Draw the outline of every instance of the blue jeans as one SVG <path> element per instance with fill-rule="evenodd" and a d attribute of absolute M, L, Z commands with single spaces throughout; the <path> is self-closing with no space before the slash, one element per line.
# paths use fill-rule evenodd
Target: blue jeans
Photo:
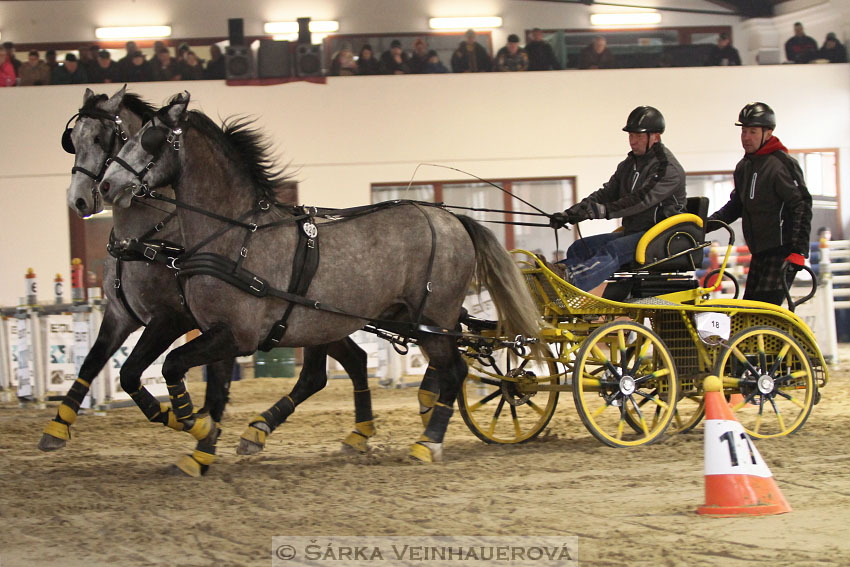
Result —
<path fill-rule="evenodd" d="M 589 291 L 602 283 L 623 265 L 634 261 L 636 246 L 644 232 L 625 235 L 618 233 L 609 233 L 586 237 L 576 241 L 568 249 L 566 259 L 559 262 L 566 265 L 569 279 L 573 285 L 584 291 Z"/>

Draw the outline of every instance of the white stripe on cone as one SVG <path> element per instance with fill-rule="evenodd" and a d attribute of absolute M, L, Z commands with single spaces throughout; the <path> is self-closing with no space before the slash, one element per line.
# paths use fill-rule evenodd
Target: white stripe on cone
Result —
<path fill-rule="evenodd" d="M 704 439 L 705 457 L 704 461 L 705 475 L 748 475 L 771 479 L 772 474 L 756 447 L 739 422 L 731 420 L 705 420 Z"/>

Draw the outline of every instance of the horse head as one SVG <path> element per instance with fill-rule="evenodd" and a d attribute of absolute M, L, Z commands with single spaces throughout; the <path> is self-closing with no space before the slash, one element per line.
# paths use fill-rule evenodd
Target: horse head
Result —
<path fill-rule="evenodd" d="M 126 85 L 109 98 L 105 94 L 97 95 L 87 87 L 84 95 L 83 104 L 78 113 L 68 121 L 61 140 L 63 149 L 75 156 L 70 185 L 67 190 L 67 201 L 70 208 L 76 211 L 79 216 L 84 217 L 100 212 L 104 207 L 97 189 L 97 184 L 105 171 L 108 159 L 115 153 L 127 137 L 119 113 L 126 89 Z M 76 122 L 71 128 L 71 122 L 76 118 Z"/>
<path fill-rule="evenodd" d="M 168 185 L 179 173 L 180 164 L 179 153 L 189 99 L 189 92 L 174 97 L 170 103 L 158 111 L 152 119 L 127 141 L 119 153 L 112 159 L 99 185 L 99 190 L 105 202 L 124 208 L 129 207 L 134 196 L 142 196 L 148 189 Z"/>

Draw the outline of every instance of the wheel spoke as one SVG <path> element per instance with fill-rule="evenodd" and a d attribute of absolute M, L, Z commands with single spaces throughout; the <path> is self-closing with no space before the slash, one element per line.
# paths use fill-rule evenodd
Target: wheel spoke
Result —
<path fill-rule="evenodd" d="M 670 374 L 670 368 L 663 368 L 654 371 L 646 376 L 635 379 L 636 384 L 642 384 L 650 380 L 653 380 Z"/>
<path fill-rule="evenodd" d="M 801 408 L 805 408 L 806 407 L 805 403 L 790 395 L 780 390 L 776 390 L 776 394 L 781 396 L 786 399 L 790 402 L 796 405 Z"/>
<path fill-rule="evenodd" d="M 482 406 L 491 401 L 501 394 L 501 390 L 499 389 L 489 394 L 474 404 L 469 406 L 469 411 L 474 412 L 481 408 Z"/>
<path fill-rule="evenodd" d="M 632 396 L 628 396 L 625 401 L 630 401 L 639 419 L 639 423 L 643 432 L 645 436 L 649 436 L 649 430 L 643 414 L 635 401 Z"/>
<path fill-rule="evenodd" d="M 758 351 L 759 359 L 759 363 L 760 367 L 763 372 L 767 370 L 767 362 L 765 348 L 764 340 L 764 336 L 761 332 L 757 336 Z"/>
<path fill-rule="evenodd" d="M 501 381 L 493 378 L 477 376 L 470 376 L 469 380 L 492 386 L 499 388 L 501 385 Z"/>
<path fill-rule="evenodd" d="M 785 431 L 785 427 L 783 415 L 777 406 L 773 398 L 770 398 L 770 402 L 776 415 L 780 429 L 780 431 Z"/>
<path fill-rule="evenodd" d="M 517 414 L 516 407 L 512 405 L 510 407 L 510 411 L 512 418 L 515 433 L 517 437 L 521 437 L 522 433 Z"/>
<path fill-rule="evenodd" d="M 542 408 L 536 404 L 533 400 L 529 399 L 529 400 L 525 403 L 540 415 L 544 415 L 545 411 L 544 408 Z"/>
<path fill-rule="evenodd" d="M 669 409 L 669 403 L 665 402 L 656 396 L 651 394 L 646 394 L 639 391 L 635 391 L 634 393 L 643 397 L 646 401 L 650 401 L 655 403 L 659 407 L 663 409 Z"/>
<path fill-rule="evenodd" d="M 750 373 L 754 376 L 758 376 L 759 374 L 758 370 L 753 366 L 745 355 L 735 346 L 732 349 L 734 355 L 737 360 L 743 364 Z"/>
<path fill-rule="evenodd" d="M 790 343 L 786 342 L 776 356 L 776 359 L 772 367 L 768 373 L 770 376 L 774 376 L 777 372 L 782 362 L 788 351 L 791 347 Z"/>

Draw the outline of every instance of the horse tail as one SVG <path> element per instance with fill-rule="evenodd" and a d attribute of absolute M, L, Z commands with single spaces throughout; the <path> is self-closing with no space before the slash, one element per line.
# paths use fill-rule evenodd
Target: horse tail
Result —
<path fill-rule="evenodd" d="M 456 215 L 470 236 L 474 245 L 476 262 L 476 277 L 478 284 L 488 290 L 497 309 L 500 325 L 500 332 L 510 337 L 521 335 L 530 338 L 539 338 L 540 328 L 539 324 L 540 318 L 539 312 L 531 297 L 521 272 L 509 254 L 489 229 L 465 215 Z"/>

